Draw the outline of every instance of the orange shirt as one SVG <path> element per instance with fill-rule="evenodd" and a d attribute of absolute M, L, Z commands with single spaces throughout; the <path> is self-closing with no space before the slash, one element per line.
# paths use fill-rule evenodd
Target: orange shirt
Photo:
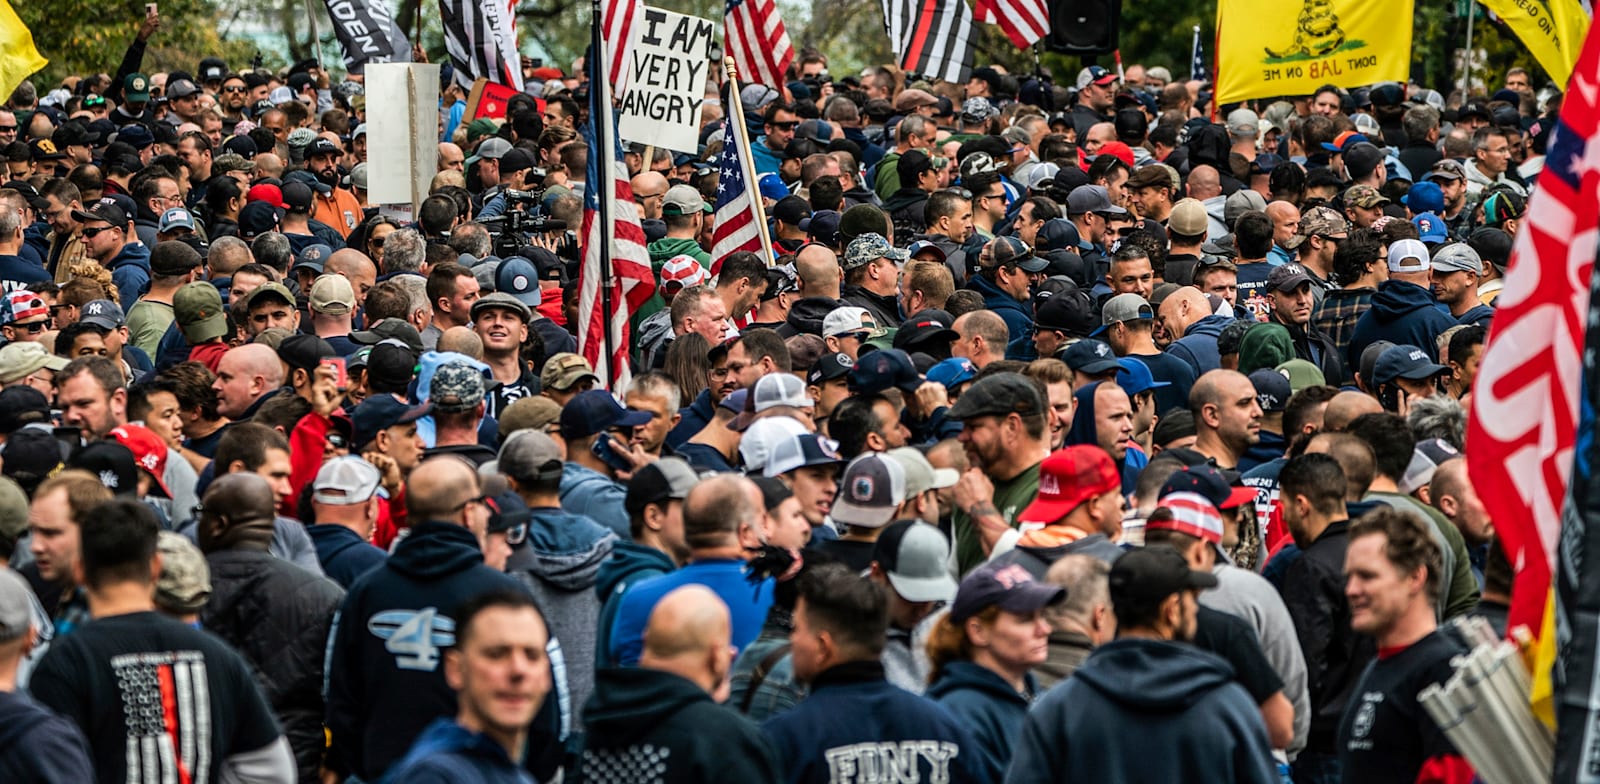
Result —
<path fill-rule="evenodd" d="M 327 197 L 316 192 L 312 217 L 328 225 L 340 233 L 341 237 L 347 237 L 354 228 L 361 223 L 364 214 L 358 201 L 349 191 L 341 188 L 334 188 Z"/>

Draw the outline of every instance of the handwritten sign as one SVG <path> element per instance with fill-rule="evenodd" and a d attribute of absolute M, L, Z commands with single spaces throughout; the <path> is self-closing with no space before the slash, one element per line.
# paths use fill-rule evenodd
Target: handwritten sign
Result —
<path fill-rule="evenodd" d="M 719 25 L 712 21 L 646 6 L 643 18 L 635 27 L 639 37 L 633 49 L 627 93 L 620 98 L 618 134 L 628 141 L 689 153 L 697 152 L 700 122 L 711 50 L 719 35 Z"/>

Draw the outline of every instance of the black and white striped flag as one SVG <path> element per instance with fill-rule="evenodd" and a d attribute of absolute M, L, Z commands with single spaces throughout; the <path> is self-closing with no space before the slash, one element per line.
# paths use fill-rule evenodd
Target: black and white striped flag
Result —
<path fill-rule="evenodd" d="M 411 46 L 399 29 L 386 0 L 325 0 L 325 4 L 341 48 L 345 66 L 349 73 L 360 74 L 367 63 L 407 62 L 411 61 Z"/>
<path fill-rule="evenodd" d="M 448 54 L 454 67 L 456 82 L 469 90 L 476 78 L 482 77 L 493 83 L 505 85 L 520 91 L 523 87 L 520 55 L 517 44 L 511 5 L 507 0 L 441 0 L 440 7 Z"/>
<path fill-rule="evenodd" d="M 974 25 L 973 11 L 964 0 L 882 0 L 889 35 L 899 57 L 901 66 L 907 73 L 931 77 L 959 84 L 966 83 L 972 69 Z"/>

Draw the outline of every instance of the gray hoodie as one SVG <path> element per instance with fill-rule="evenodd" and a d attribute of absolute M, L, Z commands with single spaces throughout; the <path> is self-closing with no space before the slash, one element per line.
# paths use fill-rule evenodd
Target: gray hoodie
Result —
<path fill-rule="evenodd" d="M 516 547 L 507 562 L 506 570 L 522 581 L 533 594 L 554 638 L 560 640 L 567 666 L 566 671 L 572 703 L 575 709 L 585 705 L 593 688 L 596 629 L 595 620 L 600 615 L 601 603 L 594 588 L 601 566 L 609 560 L 617 538 L 610 530 L 589 518 L 550 507 L 533 508 L 526 541 Z"/>

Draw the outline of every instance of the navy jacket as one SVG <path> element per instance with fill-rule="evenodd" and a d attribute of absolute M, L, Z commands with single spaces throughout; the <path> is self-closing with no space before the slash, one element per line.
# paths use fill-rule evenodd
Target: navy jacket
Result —
<path fill-rule="evenodd" d="M 1189 326 L 1183 337 L 1173 342 L 1167 349 L 1168 354 L 1182 358 L 1195 368 L 1197 376 L 1220 367 L 1220 354 L 1217 347 L 1217 340 L 1222 330 L 1237 319 L 1212 314 Z"/>
<path fill-rule="evenodd" d="M 22 694 L 0 691 L 0 782 L 38 782 L 42 784 L 71 784 L 94 781 L 95 776 L 86 741 L 75 723 L 54 713 Z"/>
<path fill-rule="evenodd" d="M 469 731 L 449 718 L 440 718 L 426 728 L 403 759 L 395 766 L 393 774 L 383 779 L 384 784 L 534 784 L 534 779 L 510 760 L 503 747 L 485 735 Z"/>
<path fill-rule="evenodd" d="M 374 568 L 383 564 L 387 557 L 385 552 L 360 537 L 356 532 L 345 526 L 334 524 L 321 524 L 305 527 L 315 547 L 317 556 L 325 575 L 347 590 L 351 588 L 357 578 Z"/>
<path fill-rule="evenodd" d="M 52 279 L 44 267 L 21 256 L 0 254 L 0 279 L 6 292 L 17 291 L 25 288 L 32 283 L 47 281 Z"/>
<path fill-rule="evenodd" d="M 999 289 L 996 285 L 980 275 L 969 279 L 969 287 L 983 296 L 985 308 L 994 311 L 1007 325 L 1009 337 L 1004 359 L 1028 362 L 1037 358 L 1037 352 L 1032 339 L 1034 334 L 1034 319 L 1031 303 L 1020 302 L 1009 294 Z"/>
<path fill-rule="evenodd" d="M 714 418 L 715 408 L 709 389 L 703 389 L 688 406 L 680 409 L 681 421 L 670 430 L 665 440 L 665 444 L 675 451 L 701 430 Z"/>
<path fill-rule="evenodd" d="M 1095 650 L 1073 676 L 1057 685 L 1033 706 L 1016 741 L 1006 784 L 1031 784 L 1047 782 L 1095 782 L 1102 783 L 1202 781 L 1269 784 L 1279 781 L 1269 742 L 1258 709 L 1225 660 L 1186 644 L 1140 638 L 1120 638 Z"/>
<path fill-rule="evenodd" d="M 668 672 L 639 668 L 617 668 L 597 671 L 594 693 L 582 709 L 587 734 L 580 779 L 591 782 L 621 781 L 696 784 L 713 781 L 762 783 L 782 780 L 772 748 L 756 724 L 727 707 L 717 704 L 707 692 L 685 678 Z"/>
<path fill-rule="evenodd" d="M 1359 368 L 1362 351 L 1376 340 L 1387 340 L 1393 343 L 1417 346 L 1425 351 L 1430 359 L 1437 359 L 1437 337 L 1455 324 L 1456 320 L 1440 307 L 1428 289 L 1403 281 L 1389 280 L 1380 284 L 1372 299 L 1372 307 L 1358 319 L 1352 331 L 1346 358 L 1349 367 Z"/>
<path fill-rule="evenodd" d="M 444 649 L 455 644 L 453 614 L 465 600 L 492 590 L 526 591 L 516 579 L 485 566 L 475 536 L 467 528 L 446 522 L 429 521 L 413 527 L 411 534 L 400 542 L 385 564 L 355 580 L 333 624 L 327 670 L 327 721 L 334 749 L 349 770 L 365 780 L 376 780 L 405 753 L 424 728 L 435 719 L 456 715 L 456 693 L 446 684 L 441 666 Z"/>
<path fill-rule="evenodd" d="M 117 286 L 121 306 L 126 313 L 131 308 L 149 287 L 151 272 L 149 261 L 151 253 L 150 249 L 141 243 L 136 243 L 125 246 L 106 266 L 111 271 L 113 283 Z"/>
<path fill-rule="evenodd" d="M 1001 782 L 1012 755 L 1012 742 L 1020 733 L 1032 696 L 1036 690 L 1032 675 L 1027 676 L 1028 694 L 1019 693 L 998 674 L 970 661 L 956 661 L 945 665 L 926 693 L 927 697 L 942 705 L 973 734 L 978 749 L 976 755 L 984 781 Z"/>
<path fill-rule="evenodd" d="M 891 771 L 913 759 L 917 776 L 908 780 L 924 782 L 992 782 L 982 774 L 977 747 L 968 731 L 942 706 L 888 683 L 879 660 L 848 662 L 819 673 L 812 682 L 812 694 L 793 709 L 766 721 L 762 726 L 777 751 L 787 782 L 821 784 L 845 779 L 832 775 L 835 768 L 862 771 Z"/>
<path fill-rule="evenodd" d="M 1456 323 L 1463 325 L 1480 325 L 1487 328 L 1494 314 L 1494 308 L 1488 305 L 1479 304 L 1470 309 L 1457 319 Z"/>

